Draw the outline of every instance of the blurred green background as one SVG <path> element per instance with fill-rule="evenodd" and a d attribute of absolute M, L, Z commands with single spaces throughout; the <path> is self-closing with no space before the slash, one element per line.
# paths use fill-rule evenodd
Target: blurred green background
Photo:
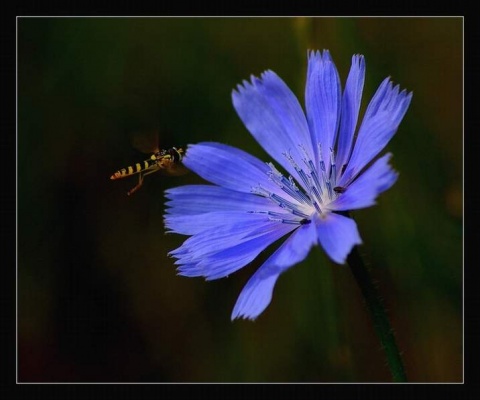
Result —
<path fill-rule="evenodd" d="M 306 260 L 280 277 L 270 307 L 255 322 L 230 320 L 231 310 L 244 284 L 267 255 L 226 279 L 211 282 L 177 276 L 167 252 L 179 246 L 186 237 L 164 234 L 164 189 L 202 180 L 193 174 L 177 177 L 148 176 L 142 189 L 130 198 L 125 193 L 136 184 L 136 178 L 109 181 L 111 173 L 147 157 L 131 146 L 132 133 L 158 128 L 162 148 L 204 141 L 217 141 L 236 146 L 269 160 L 244 127 L 231 105 L 231 91 L 241 80 L 270 68 L 280 75 L 304 104 L 307 49 L 330 49 L 344 85 L 353 53 L 365 54 L 367 71 L 362 110 L 386 75 L 414 93 L 412 104 L 388 150 L 394 153 L 393 165 L 401 174 L 396 185 L 380 197 L 378 206 L 354 212 L 364 244 L 361 249 L 386 304 L 411 382 L 458 382 L 463 380 L 462 279 L 462 198 L 463 20 L 454 18 L 18 18 L 18 379 L 22 382 L 381 382 L 392 379 L 360 294 L 347 267 L 331 264 L 319 248 L 314 249 Z"/>

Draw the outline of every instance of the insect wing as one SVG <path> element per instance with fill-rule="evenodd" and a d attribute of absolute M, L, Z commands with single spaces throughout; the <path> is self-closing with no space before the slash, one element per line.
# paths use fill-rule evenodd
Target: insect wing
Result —
<path fill-rule="evenodd" d="M 143 131 L 137 131 L 132 134 L 132 146 L 137 150 L 144 153 L 159 153 L 159 135 L 158 130 L 145 130 Z"/>

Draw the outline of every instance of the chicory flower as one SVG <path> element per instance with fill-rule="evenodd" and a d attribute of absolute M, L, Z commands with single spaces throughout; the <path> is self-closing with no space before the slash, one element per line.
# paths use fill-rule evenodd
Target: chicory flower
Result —
<path fill-rule="evenodd" d="M 376 197 L 395 183 L 398 174 L 389 166 L 390 154 L 377 157 L 395 133 L 410 104 L 412 94 L 402 91 L 387 78 L 380 85 L 369 104 L 357 133 L 356 129 L 365 77 L 365 63 L 363 55 L 354 55 L 343 94 L 338 72 L 329 53 L 326 49 L 322 52 L 309 52 L 305 96 L 306 116 L 294 94 L 273 71 L 265 71 L 260 78 L 252 76 L 250 82 L 244 81 L 232 94 L 234 108 L 250 133 L 285 172 L 271 162 L 265 163 L 241 150 L 224 144 L 207 142 L 190 145 L 183 160 L 186 167 L 214 185 L 188 185 L 167 190 L 165 225 L 170 232 L 190 236 L 181 246 L 169 254 L 177 259 L 178 274 L 189 277 L 204 277 L 209 280 L 225 277 L 247 265 L 269 246 L 284 236 L 289 236 L 253 275 L 240 294 L 232 313 L 232 319 L 240 317 L 254 319 L 263 312 L 270 302 L 275 284 L 280 274 L 304 259 L 313 245 L 320 245 L 334 263 L 343 264 L 352 247 L 362 243 L 356 223 L 342 212 L 368 207 L 374 204 Z"/>

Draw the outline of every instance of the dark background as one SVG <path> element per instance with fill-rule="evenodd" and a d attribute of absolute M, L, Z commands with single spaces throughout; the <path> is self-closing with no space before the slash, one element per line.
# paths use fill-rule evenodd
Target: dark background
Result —
<path fill-rule="evenodd" d="M 164 234 L 164 189 L 188 183 L 201 183 L 197 176 L 163 177 L 157 174 L 147 177 L 143 188 L 132 197 L 125 196 L 137 179 L 109 181 L 111 173 L 147 157 L 132 147 L 132 134 L 158 128 L 162 148 L 212 140 L 236 146 L 269 160 L 244 127 L 231 105 L 231 91 L 241 80 L 270 68 L 280 75 L 304 104 L 307 49 L 330 49 L 344 85 L 353 53 L 365 54 L 367 69 L 362 111 L 383 78 L 390 75 L 395 82 L 414 92 L 413 101 L 388 150 L 394 153 L 393 165 L 401 174 L 396 185 L 380 197 L 378 206 L 354 212 L 364 244 L 361 249 L 382 294 L 403 355 L 409 379 L 415 382 L 459 382 L 463 380 L 462 279 L 463 19 L 454 18 L 18 18 L 18 381 L 27 382 L 381 382 L 391 380 L 383 353 L 348 267 L 331 264 L 320 248 L 315 248 L 306 260 L 280 277 L 270 307 L 255 322 L 230 320 L 231 310 L 244 284 L 266 255 L 227 279 L 209 282 L 177 276 L 167 252 L 179 246 L 186 237 Z"/>

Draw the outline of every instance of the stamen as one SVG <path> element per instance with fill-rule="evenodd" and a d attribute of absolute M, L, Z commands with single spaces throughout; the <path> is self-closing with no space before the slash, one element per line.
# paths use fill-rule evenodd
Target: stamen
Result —
<path fill-rule="evenodd" d="M 305 219 L 299 220 L 286 219 L 270 217 L 269 219 L 272 221 L 278 222 L 286 224 L 293 224 L 298 225 L 305 224 Z"/>
<path fill-rule="evenodd" d="M 304 203 L 310 204 L 310 200 L 306 194 L 305 196 L 305 193 L 297 187 L 292 177 L 293 176 L 289 176 L 289 181 L 292 187 Z"/>
<path fill-rule="evenodd" d="M 279 218 L 269 217 L 270 222 L 271 221 L 283 223 L 283 219 L 281 218 Z"/>
<path fill-rule="evenodd" d="M 319 192 L 320 191 L 318 191 L 316 186 L 313 186 L 311 187 L 312 191 L 320 204 L 323 204 L 323 201 Z"/>
<path fill-rule="evenodd" d="M 332 189 L 337 187 L 338 174 L 336 163 L 334 147 L 329 148 L 330 152 L 329 159 L 324 160 L 323 156 L 321 143 L 317 143 L 318 151 L 318 161 L 312 159 L 305 146 L 301 144 L 298 145 L 301 150 L 302 158 L 302 169 L 297 163 L 289 151 L 284 152 L 283 155 L 299 176 L 297 181 L 290 175 L 286 177 L 271 163 L 267 163 L 269 170 L 267 174 L 270 180 L 286 194 L 284 195 L 270 192 L 258 186 L 251 191 L 264 197 L 268 196 L 271 200 L 285 211 L 285 215 L 281 215 L 268 213 L 269 217 L 279 220 L 283 223 L 289 223 L 302 224 L 310 222 L 309 216 L 314 212 L 323 215 L 322 208 L 327 207 L 330 202 L 338 196 L 338 193 Z M 295 183 L 298 182 L 299 186 Z"/>
<path fill-rule="evenodd" d="M 260 185 L 256 187 L 251 187 L 251 193 L 264 197 L 270 197 L 270 195 L 271 193 L 263 188 Z"/>
<path fill-rule="evenodd" d="M 286 216 L 290 216 L 289 214 L 276 212 L 272 211 L 267 211 L 266 213 L 270 216 L 275 217 L 279 217 L 281 218 Z M 290 212 L 293 213 L 293 214 L 303 218 L 304 219 L 309 217 L 309 215 L 305 214 L 295 210 L 294 210 Z"/>
<path fill-rule="evenodd" d="M 268 175 L 270 180 L 272 181 L 281 189 L 286 193 L 299 202 L 304 202 L 303 198 L 299 195 L 299 191 L 292 188 L 291 182 L 287 179 L 279 172 L 277 173 L 273 171 L 268 171 L 267 174 Z"/>
<path fill-rule="evenodd" d="M 304 171 L 301 169 L 296 169 L 302 180 L 306 187 L 309 183 L 308 178 Z"/>
<path fill-rule="evenodd" d="M 331 147 L 330 149 L 331 153 L 330 152 L 331 164 L 331 168 L 330 179 L 333 187 L 337 186 L 336 185 L 336 171 L 335 156 L 334 151 Z"/>
<path fill-rule="evenodd" d="M 289 152 L 285 152 L 281 154 L 290 162 L 290 163 L 294 168 L 298 168 L 298 166 L 293 158 Z"/>
<path fill-rule="evenodd" d="M 303 144 L 298 144 L 298 146 L 302 151 L 305 159 L 309 159 L 309 156 Z"/>
<path fill-rule="evenodd" d="M 293 210 L 294 209 L 298 209 L 296 204 L 293 203 L 276 194 L 272 193 L 270 196 L 270 198 L 274 200 L 280 207 L 285 208 L 285 206 Z"/>
<path fill-rule="evenodd" d="M 328 196 L 331 201 L 333 197 L 333 195 L 332 186 L 329 180 L 326 180 L 325 182 L 327 189 Z"/>
<path fill-rule="evenodd" d="M 284 177 L 282 175 L 282 183 L 284 183 L 284 185 L 282 188 L 284 191 L 296 200 L 304 203 L 305 201 L 301 195 L 299 194 L 303 193 L 297 189 L 299 188 L 292 188 L 289 181 Z"/>
<path fill-rule="evenodd" d="M 312 203 L 316 210 L 319 214 L 322 214 L 322 212 L 319 206 L 316 201 L 313 200 Z"/>
<path fill-rule="evenodd" d="M 325 164 L 323 160 L 322 153 L 321 145 L 319 142 L 317 145 L 319 157 L 320 167 L 323 172 L 325 172 L 326 171 L 325 166 Z"/>
<path fill-rule="evenodd" d="M 295 209 L 291 209 L 293 210 L 290 210 L 292 214 L 293 214 L 300 217 L 304 218 L 308 218 L 309 216 L 309 215 Z"/>
<path fill-rule="evenodd" d="M 282 217 L 286 215 L 283 213 L 276 212 L 272 211 L 268 211 L 266 212 L 269 216 L 276 217 Z"/>
<path fill-rule="evenodd" d="M 319 180 L 317 172 L 315 168 L 314 168 L 310 170 L 310 175 L 312 179 L 314 184 L 318 190 L 320 195 L 320 198 L 322 194 L 323 196 L 323 191 L 321 187 L 321 184 Z"/>
<path fill-rule="evenodd" d="M 265 163 L 268 165 L 271 170 L 271 171 L 268 172 L 274 173 L 277 177 L 282 177 L 283 175 L 274 165 L 273 163 L 269 162 Z"/>
<path fill-rule="evenodd" d="M 299 175 L 305 185 L 308 186 L 308 181 L 305 173 L 298 165 L 294 160 L 292 156 L 288 153 L 283 153 L 283 154 L 294 168 Z"/>

